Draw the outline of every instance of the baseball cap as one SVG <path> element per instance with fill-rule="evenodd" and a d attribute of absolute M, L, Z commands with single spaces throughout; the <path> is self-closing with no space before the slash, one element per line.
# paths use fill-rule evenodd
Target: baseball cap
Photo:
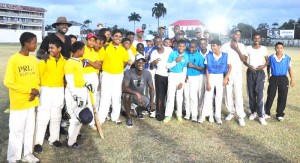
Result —
<path fill-rule="evenodd" d="M 135 58 L 135 61 L 139 61 L 137 60 L 144 59 L 142 60 L 146 61 L 145 57 L 143 56 L 145 55 L 137 54 Z"/>
<path fill-rule="evenodd" d="M 165 29 L 167 27 L 162 25 L 161 26 L 160 25 L 158 29 L 162 28 Z"/>
<path fill-rule="evenodd" d="M 93 38 L 91 37 L 97 38 L 95 34 L 91 33 L 88 33 L 86 37 L 88 39 Z"/>
<path fill-rule="evenodd" d="M 204 30 L 204 34 L 206 33 L 210 33 L 209 32 L 208 30 Z"/>
<path fill-rule="evenodd" d="M 87 108 L 82 109 L 79 113 L 78 118 L 79 118 L 81 123 L 83 124 L 87 124 L 91 123 L 93 119 L 93 115 L 89 108 L 85 107 Z"/>
<path fill-rule="evenodd" d="M 202 32 L 201 28 L 197 27 L 196 29 L 195 27 L 195 32 L 197 33 L 201 33 Z"/>
<path fill-rule="evenodd" d="M 147 34 L 145 38 L 146 42 L 148 40 L 153 40 L 154 38 L 154 36 L 150 34 L 148 36 Z"/>
<path fill-rule="evenodd" d="M 136 28 L 136 33 L 144 32 L 145 31 L 140 28 L 138 28 L 137 30 Z"/>
<path fill-rule="evenodd" d="M 236 27 L 231 30 L 231 34 L 233 34 L 237 32 L 237 31 L 241 32 L 243 31 Z"/>

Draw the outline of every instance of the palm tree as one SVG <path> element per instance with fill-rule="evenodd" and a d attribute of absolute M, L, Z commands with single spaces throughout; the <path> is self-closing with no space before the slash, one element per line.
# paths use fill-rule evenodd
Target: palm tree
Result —
<path fill-rule="evenodd" d="M 135 21 L 140 22 L 141 16 L 137 13 L 133 12 L 133 14 L 132 12 L 130 16 L 128 16 L 129 22 L 132 21 L 134 21 L 134 32 L 135 30 Z"/>
<path fill-rule="evenodd" d="M 159 19 L 160 17 L 164 17 L 166 14 L 167 13 L 167 9 L 165 8 L 163 3 L 155 3 L 153 8 L 152 9 L 152 17 L 156 16 L 155 17 L 157 20 L 158 18 L 158 28 L 159 26 Z"/>
<path fill-rule="evenodd" d="M 89 30 L 89 24 L 93 22 L 92 21 L 88 19 L 84 21 L 83 24 L 88 26 L 87 27 Z"/>

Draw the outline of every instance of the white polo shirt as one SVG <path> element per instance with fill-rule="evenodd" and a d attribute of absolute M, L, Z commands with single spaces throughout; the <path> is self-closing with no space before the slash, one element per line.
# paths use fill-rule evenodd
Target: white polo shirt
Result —
<path fill-rule="evenodd" d="M 237 74 L 242 74 L 242 61 L 241 61 L 239 56 L 237 52 L 230 47 L 231 41 L 230 41 L 226 43 L 221 47 L 223 52 L 228 54 L 228 59 L 230 64 L 231 62 L 232 69 L 230 75 L 231 76 L 235 76 Z M 241 43 L 238 43 L 238 46 L 242 54 L 245 55 L 247 54 L 247 51 L 245 45 Z"/>
<path fill-rule="evenodd" d="M 173 50 L 169 47 L 164 47 L 164 52 L 160 54 L 159 54 L 157 50 L 154 50 L 151 55 L 151 58 L 150 63 L 159 58 L 161 60 L 159 61 L 158 62 L 155 74 L 156 74 L 166 77 L 168 76 L 167 62 L 170 54 Z"/>
<path fill-rule="evenodd" d="M 267 48 L 264 46 L 259 47 L 261 48 L 255 49 L 251 46 L 249 46 L 246 48 L 247 50 L 246 56 L 248 56 L 247 64 L 248 62 L 248 64 L 254 66 L 252 67 L 256 68 L 261 65 L 264 65 L 266 61 L 265 58 L 267 56 L 268 56 Z"/>

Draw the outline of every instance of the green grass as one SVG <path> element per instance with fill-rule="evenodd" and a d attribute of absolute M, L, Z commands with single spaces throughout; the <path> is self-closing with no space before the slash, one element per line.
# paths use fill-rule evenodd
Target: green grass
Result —
<path fill-rule="evenodd" d="M 142 120 L 134 119 L 134 127 L 128 130 L 124 124 L 120 125 L 116 125 L 111 122 L 106 122 L 103 126 L 105 136 L 104 140 L 100 139 L 99 135 L 85 126 L 82 129 L 83 138 L 78 142 L 84 146 L 79 151 L 65 147 L 57 149 L 52 146 L 48 145 L 48 141 L 44 141 L 44 152 L 36 156 L 43 162 L 300 162 L 300 111 L 299 107 L 300 103 L 299 85 L 300 81 L 298 73 L 300 69 L 299 64 L 300 60 L 299 56 L 300 48 L 292 47 L 287 47 L 284 51 L 292 57 L 292 62 L 296 83 L 296 87 L 290 88 L 287 103 L 285 121 L 279 122 L 273 117 L 267 120 L 268 126 L 261 126 L 258 121 L 250 121 L 246 119 L 246 127 L 239 127 L 236 121 L 227 122 L 223 119 L 223 125 L 219 126 L 214 123 L 205 122 L 204 124 L 193 123 L 185 121 L 179 124 L 174 117 L 167 125 L 149 118 Z M 2 112 L 9 107 L 8 91 L 1 82 L 0 86 L 1 90 L 0 95 L 0 131 L 1 135 L 0 140 L 0 162 L 5 162 L 6 158 L 9 128 L 8 130 L 8 121 L 9 115 Z M 0 55 L 0 80 L 3 81 L 6 64 L 9 56 L 19 50 L 19 45 L 0 45 L 1 52 Z M 247 112 L 248 102 L 245 81 L 243 87 L 244 108 Z M 275 113 L 276 102 L 274 102 L 271 112 Z M 227 112 L 223 106 L 222 117 L 224 118 Z M 273 47 L 268 47 L 269 54 L 273 53 Z M 266 81 L 265 86 L 265 100 L 268 83 Z M 65 142 L 66 137 L 62 135 L 61 140 Z M 124 118 L 122 117 L 123 122 L 125 122 Z"/>

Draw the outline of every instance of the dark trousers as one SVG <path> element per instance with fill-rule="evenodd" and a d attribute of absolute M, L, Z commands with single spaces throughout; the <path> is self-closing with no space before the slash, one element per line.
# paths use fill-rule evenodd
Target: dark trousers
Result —
<path fill-rule="evenodd" d="M 286 114 L 284 114 L 284 110 L 286 106 L 287 96 L 288 92 L 289 82 L 287 76 L 271 76 L 269 82 L 268 90 L 267 94 L 266 109 L 266 114 L 270 115 L 270 112 L 274 99 L 275 98 L 277 89 L 278 89 L 278 93 L 277 106 L 276 113 L 277 111 L 276 117 L 282 117 Z"/>
<path fill-rule="evenodd" d="M 165 102 L 167 94 L 168 86 L 168 77 L 166 77 L 159 75 L 155 74 L 155 81 L 156 99 L 156 118 L 157 120 L 162 121 L 164 119 L 165 115 Z"/>
<path fill-rule="evenodd" d="M 264 111 L 263 91 L 264 89 L 265 75 L 264 71 L 259 71 L 253 72 L 248 69 L 247 72 L 247 84 L 249 100 L 249 109 L 250 109 L 252 114 L 256 111 L 259 117 L 263 117 Z"/>

